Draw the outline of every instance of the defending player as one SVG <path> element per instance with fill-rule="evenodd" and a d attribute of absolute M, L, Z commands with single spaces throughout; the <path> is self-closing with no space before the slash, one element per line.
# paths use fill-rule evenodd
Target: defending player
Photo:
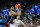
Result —
<path fill-rule="evenodd" d="M 10 27 L 18 27 L 20 23 L 21 24 L 25 27 L 28 27 L 20 20 L 20 16 L 15 17 L 18 19 L 13 20 L 13 24 L 6 24 Z"/>

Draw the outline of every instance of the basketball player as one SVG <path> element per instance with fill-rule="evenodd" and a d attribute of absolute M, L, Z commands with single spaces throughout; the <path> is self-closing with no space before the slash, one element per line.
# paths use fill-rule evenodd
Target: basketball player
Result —
<path fill-rule="evenodd" d="M 15 7 L 11 6 L 9 14 L 10 16 L 13 15 L 19 15 L 19 11 L 17 6 L 17 12 L 14 12 L 14 8 Z"/>
<path fill-rule="evenodd" d="M 20 20 L 20 16 L 15 17 L 18 19 L 13 20 L 13 24 L 6 24 L 10 26 L 8 27 L 18 27 L 20 23 L 21 24 L 25 27 L 28 27 Z"/>
<path fill-rule="evenodd" d="M 10 16 L 13 15 L 17 15 L 21 14 L 20 5 L 21 4 L 17 4 L 15 5 L 16 11 L 11 11 L 15 9 L 13 8 L 15 7 L 11 6 L 9 14 Z M 19 12 L 19 10 L 20 10 L 20 11 Z"/>
<path fill-rule="evenodd" d="M 20 5 L 18 4 L 16 4 L 15 7 L 17 10 L 16 9 L 15 11 L 13 6 L 11 6 L 9 14 L 9 18 L 7 22 L 10 20 L 12 15 L 21 15 L 21 9 L 19 12 Z M 17 5 L 18 5 L 18 6 L 17 7 Z"/>

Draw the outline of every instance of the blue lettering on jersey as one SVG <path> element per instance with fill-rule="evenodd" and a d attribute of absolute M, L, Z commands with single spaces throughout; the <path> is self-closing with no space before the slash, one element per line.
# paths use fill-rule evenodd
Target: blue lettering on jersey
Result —
<path fill-rule="evenodd" d="M 16 26 L 20 23 L 15 23 L 15 27 Z"/>

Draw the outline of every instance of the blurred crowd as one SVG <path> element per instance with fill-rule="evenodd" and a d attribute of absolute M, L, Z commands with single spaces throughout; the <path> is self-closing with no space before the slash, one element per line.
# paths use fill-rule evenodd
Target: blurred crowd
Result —
<path fill-rule="evenodd" d="M 23 16 L 23 20 L 22 20 L 27 26 L 28 27 L 35 27 L 40 26 L 40 17 L 38 17 L 35 15 L 34 14 L 32 15 L 28 14 L 30 15 L 26 14 L 24 15 Z"/>

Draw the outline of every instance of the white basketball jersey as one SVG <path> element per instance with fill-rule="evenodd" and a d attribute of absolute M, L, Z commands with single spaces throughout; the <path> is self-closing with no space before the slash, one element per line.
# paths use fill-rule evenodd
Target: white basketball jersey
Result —
<path fill-rule="evenodd" d="M 39 27 L 40 27 L 40 26 L 36 26 Z"/>
<path fill-rule="evenodd" d="M 15 22 L 12 26 L 12 24 L 10 24 L 10 27 L 18 27 L 20 23 L 20 20 L 17 21 L 15 18 Z"/>
<path fill-rule="evenodd" d="M 10 24 L 10 27 L 16 27 L 14 25 Z"/>

